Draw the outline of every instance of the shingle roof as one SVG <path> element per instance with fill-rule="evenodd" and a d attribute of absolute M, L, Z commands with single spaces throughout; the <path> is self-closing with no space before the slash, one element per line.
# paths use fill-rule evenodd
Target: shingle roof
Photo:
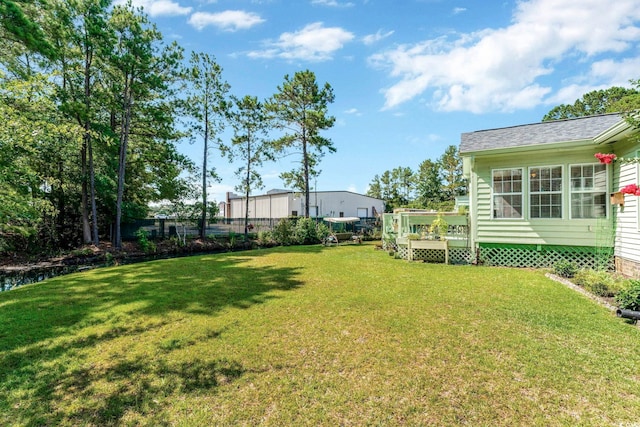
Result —
<path fill-rule="evenodd" d="M 545 122 L 495 129 L 483 130 L 461 134 L 460 153 L 515 147 L 564 142 L 587 140 L 593 139 L 622 120 L 620 114 L 606 114 L 604 115 L 588 116 L 579 118 Z"/>

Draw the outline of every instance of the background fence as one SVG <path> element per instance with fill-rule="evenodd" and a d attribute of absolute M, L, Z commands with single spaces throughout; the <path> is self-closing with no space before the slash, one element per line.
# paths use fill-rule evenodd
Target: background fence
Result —
<path fill-rule="evenodd" d="M 193 237 L 199 235 L 199 226 L 197 222 L 174 219 L 152 219 L 140 219 L 130 223 L 122 223 L 121 230 L 123 240 L 137 240 L 136 234 L 141 227 L 146 231 L 151 239 L 163 239 L 175 236 L 182 236 Z M 245 218 L 222 219 L 222 217 L 208 223 L 206 229 L 206 235 L 217 236 L 227 235 L 231 233 L 244 234 Z M 330 224 L 334 231 L 350 231 L 356 233 L 363 233 L 372 232 L 378 225 L 378 218 L 361 218 L 359 222 L 347 224 Z M 252 226 L 251 233 L 256 233 L 262 231 L 271 231 L 282 218 L 253 218 L 249 221 Z M 321 223 L 323 218 L 311 218 Z M 292 217 L 294 221 L 301 217 Z"/>

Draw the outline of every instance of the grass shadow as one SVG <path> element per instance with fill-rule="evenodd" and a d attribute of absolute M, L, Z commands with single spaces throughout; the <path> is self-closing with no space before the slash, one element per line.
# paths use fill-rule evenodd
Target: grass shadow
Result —
<path fill-rule="evenodd" d="M 77 421 L 97 425 L 117 425 L 122 417 L 156 411 L 154 396 L 174 393 L 178 390 L 191 393 L 210 390 L 244 375 L 244 368 L 235 360 L 190 360 L 186 362 L 172 362 L 171 352 L 191 344 L 188 339 L 169 338 L 156 344 L 153 355 L 140 359 L 128 359 L 126 353 L 121 360 L 110 361 L 103 366 L 84 366 L 83 354 L 108 345 L 112 340 L 130 337 L 133 341 L 138 336 L 163 327 L 173 319 L 184 315 L 215 316 L 223 309 L 233 307 L 247 309 L 277 297 L 277 292 L 294 290 L 303 283 L 298 277 L 301 273 L 299 268 L 268 265 L 257 267 L 248 262 L 263 255 L 258 251 L 250 253 L 232 253 L 158 261 L 97 270 L 57 278 L 41 284 L 17 289 L 0 296 L 0 424 L 8 422 L 24 425 L 52 425 Z M 61 414 L 57 401 L 66 396 L 83 403 L 81 408 L 69 407 Z M 222 331 L 202 330 L 200 339 L 216 339 Z M 114 388 L 106 386 L 96 395 L 95 384 L 115 384 Z M 2 414 L 15 414 L 17 408 L 21 419 L 5 419 Z M 68 360 L 74 360 L 75 365 L 67 365 Z"/>

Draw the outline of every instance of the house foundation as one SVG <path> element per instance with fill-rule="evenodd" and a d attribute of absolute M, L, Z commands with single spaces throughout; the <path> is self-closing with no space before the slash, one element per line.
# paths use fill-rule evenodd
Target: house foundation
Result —
<path fill-rule="evenodd" d="M 627 259 L 622 257 L 616 256 L 615 259 L 615 268 L 616 272 L 628 277 L 633 278 L 640 279 L 640 262 Z"/>

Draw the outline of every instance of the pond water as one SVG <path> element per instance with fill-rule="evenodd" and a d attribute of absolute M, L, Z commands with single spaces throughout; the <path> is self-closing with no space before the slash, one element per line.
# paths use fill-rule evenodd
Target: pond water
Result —
<path fill-rule="evenodd" d="M 103 258 L 98 261 L 75 264 L 42 264 L 30 266 L 6 267 L 0 269 L 0 292 L 8 291 L 24 285 L 37 283 L 50 278 L 95 268 L 105 267 L 113 264 L 107 263 Z M 218 249 L 209 251 L 197 251 L 185 253 L 158 254 L 132 257 L 117 260 L 118 265 L 132 264 L 156 260 L 209 254 L 214 253 L 226 252 L 226 249 Z"/>

